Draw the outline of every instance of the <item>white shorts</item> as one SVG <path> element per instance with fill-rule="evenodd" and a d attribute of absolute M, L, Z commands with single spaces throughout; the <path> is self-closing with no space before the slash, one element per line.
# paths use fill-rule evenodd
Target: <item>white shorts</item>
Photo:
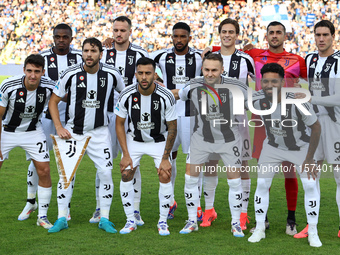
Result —
<path fill-rule="evenodd" d="M 320 138 L 319 143 L 314 156 L 317 161 L 326 159 L 329 164 L 340 164 L 340 126 L 339 122 L 332 121 L 328 115 L 317 116 L 321 126 L 321 134 Z"/>
<path fill-rule="evenodd" d="M 112 151 L 112 157 L 113 159 L 117 157 L 120 150 L 119 142 L 117 138 L 116 131 L 116 126 L 115 128 L 116 122 L 116 115 L 112 112 L 108 112 L 109 122 L 108 127 L 111 135 Z"/>
<path fill-rule="evenodd" d="M 30 160 L 32 159 L 39 162 L 50 162 L 49 151 L 47 148 L 45 134 L 41 128 L 35 131 L 23 132 L 10 132 L 2 131 L 1 138 L 1 149 L 3 157 L 3 160 L 0 159 L 2 161 L 8 158 L 8 155 L 11 150 L 16 147 L 20 147 L 25 150 L 26 154 L 26 160 Z"/>
<path fill-rule="evenodd" d="M 140 165 L 140 161 L 143 155 L 147 155 L 153 158 L 154 160 L 155 167 L 158 168 L 162 160 L 162 156 L 163 156 L 166 143 L 166 141 L 162 142 L 155 143 L 153 142 L 138 142 L 134 141 L 132 136 L 130 135 L 126 135 L 127 145 L 128 150 L 133 163 L 134 168 Z"/>
<path fill-rule="evenodd" d="M 190 150 L 190 154 L 187 158 L 187 163 L 192 164 L 202 164 L 209 161 L 209 156 L 214 153 L 219 154 L 225 166 L 229 166 L 238 168 L 242 165 L 241 158 L 241 150 L 242 146 L 241 145 L 242 141 L 239 135 L 235 134 L 235 140 L 231 142 L 225 143 L 210 143 L 203 140 L 203 138 L 196 133 L 194 133 L 191 138 Z"/>
<path fill-rule="evenodd" d="M 292 163 L 296 166 L 297 171 L 300 175 L 301 178 L 306 177 L 307 179 L 307 175 L 305 171 L 303 173 L 301 167 L 306 157 L 309 145 L 307 143 L 305 146 L 301 147 L 299 151 L 291 151 L 279 149 L 272 146 L 265 142 L 264 141 L 263 146 L 258 163 L 259 167 L 258 178 L 273 178 L 275 174 L 281 172 L 286 171 L 286 172 L 295 170 L 293 169 L 289 169 L 282 167 L 282 161 L 288 161 Z"/>
<path fill-rule="evenodd" d="M 184 154 L 188 154 L 189 153 L 190 143 L 190 138 L 192 134 L 192 130 L 191 126 L 193 121 L 194 121 L 194 117 L 187 116 L 178 116 L 177 121 L 177 134 L 173 147 L 172 151 L 178 151 L 179 146 L 182 145 L 182 150 Z"/>
<path fill-rule="evenodd" d="M 251 154 L 252 156 L 251 147 L 251 142 L 249 133 L 248 118 L 246 111 L 245 111 L 244 115 L 237 115 L 236 119 L 237 117 L 238 122 L 243 123 L 237 127 L 239 127 L 238 129 L 239 133 L 242 138 L 242 159 L 243 161 L 250 160 L 252 159 Z"/>
<path fill-rule="evenodd" d="M 80 140 L 84 138 L 84 136 L 91 136 L 90 140 L 87 147 L 86 152 L 95 165 L 96 169 L 107 170 L 112 170 L 112 155 L 111 136 L 109 130 L 107 126 L 102 126 L 87 132 L 82 135 L 77 134 L 73 133 L 71 128 L 67 124 L 66 128 L 71 134 L 74 139 Z"/>

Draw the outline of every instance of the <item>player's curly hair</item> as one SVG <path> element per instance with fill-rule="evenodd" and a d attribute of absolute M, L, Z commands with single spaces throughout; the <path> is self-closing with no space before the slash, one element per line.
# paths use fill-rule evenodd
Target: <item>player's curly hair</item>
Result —
<path fill-rule="evenodd" d="M 272 72 L 270 73 L 275 73 L 279 74 L 280 78 L 282 78 L 283 79 L 285 74 L 284 69 L 280 64 L 276 63 L 267 63 L 262 67 L 260 73 L 261 71 L 262 78 L 264 74 L 267 73 Z"/>
<path fill-rule="evenodd" d="M 82 46 L 82 50 L 84 49 L 84 45 L 86 44 L 90 44 L 92 46 L 98 46 L 100 52 L 103 52 L 103 49 L 102 44 L 97 38 L 91 37 L 86 39 L 83 42 Z"/>

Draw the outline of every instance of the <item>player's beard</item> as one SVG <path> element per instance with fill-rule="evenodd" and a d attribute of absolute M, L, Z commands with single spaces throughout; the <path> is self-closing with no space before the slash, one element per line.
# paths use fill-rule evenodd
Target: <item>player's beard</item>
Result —
<path fill-rule="evenodd" d="M 84 61 L 85 65 L 89 68 L 92 68 L 98 64 L 99 60 L 100 59 L 94 60 L 93 59 L 93 64 L 89 65 L 86 63 L 86 59 L 85 62 L 84 59 L 82 60 Z"/>
<path fill-rule="evenodd" d="M 140 83 L 139 81 L 140 87 L 141 89 L 145 91 L 149 89 L 153 83 L 155 81 L 148 82 L 146 79 L 146 83 L 147 81 L 148 83 L 147 87 L 144 87 L 140 84 L 145 81 L 143 79 Z"/>
<path fill-rule="evenodd" d="M 187 43 L 181 48 L 177 48 L 175 44 L 174 45 L 174 46 L 176 50 L 176 51 L 181 52 L 185 51 L 187 49 L 188 45 L 188 43 Z"/>
<path fill-rule="evenodd" d="M 271 102 L 273 101 L 273 92 L 274 92 L 272 88 L 272 93 L 270 94 L 268 94 L 266 90 L 263 90 L 266 98 Z M 277 99 L 280 100 L 279 97 L 281 92 L 281 88 L 279 86 L 277 89 Z"/>

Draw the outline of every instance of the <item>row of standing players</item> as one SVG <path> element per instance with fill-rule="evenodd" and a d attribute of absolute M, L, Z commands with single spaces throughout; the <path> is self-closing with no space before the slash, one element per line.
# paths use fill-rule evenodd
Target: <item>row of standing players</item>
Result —
<path fill-rule="evenodd" d="M 273 23 L 267 27 L 267 38 L 269 45 L 269 50 L 260 50 L 254 49 L 246 51 L 249 55 L 235 49 L 235 43 L 239 30 L 237 22 L 228 19 L 220 23 L 219 30 L 221 38 L 221 47 L 220 52 L 224 61 L 224 75 L 246 80 L 249 73 L 256 74 L 256 77 L 261 77 L 260 70 L 265 63 L 276 62 L 282 65 L 285 69 L 285 78 L 307 78 L 307 70 L 305 62 L 301 57 L 285 52 L 283 48 L 283 44 L 285 37 L 285 30 L 283 25 L 279 23 Z M 202 62 L 199 51 L 188 47 L 190 39 L 190 28 L 184 23 L 177 23 L 173 28 L 173 42 L 174 46 L 172 49 L 155 52 L 153 58 L 162 70 L 165 85 L 170 89 L 181 88 L 190 79 L 200 74 Z M 131 32 L 131 22 L 125 17 L 119 17 L 114 22 L 114 38 L 113 49 L 105 50 L 102 60 L 109 64 L 114 64 L 124 77 L 124 84 L 132 84 L 136 60 L 142 56 L 147 56 L 146 52 L 129 42 L 129 36 Z M 58 70 L 64 57 L 67 66 L 80 61 L 80 54 L 69 47 L 72 37 L 68 28 L 54 29 L 55 46 L 50 50 L 41 54 L 45 57 L 46 73 L 50 78 L 58 79 Z M 176 156 L 179 144 L 182 143 L 183 152 L 188 154 L 190 141 L 183 139 L 191 130 L 183 130 L 190 119 L 185 111 L 185 103 L 181 106 L 177 106 L 178 122 L 178 133 L 171 157 L 172 163 L 172 169 L 171 182 L 173 186 L 176 175 Z M 296 178 L 285 178 L 286 184 L 288 210 L 287 227 L 287 233 L 296 234 L 295 219 L 295 213 L 297 190 L 297 183 Z M 206 176 L 204 182 L 206 203 L 205 220 L 202 224 L 208 226 L 217 215 L 213 206 L 214 193 L 217 183 L 217 176 Z M 139 191 L 134 194 L 133 212 L 137 224 L 143 224 L 139 213 L 140 191 L 140 175 L 138 168 L 134 175 L 134 190 Z M 250 181 L 249 176 L 242 176 L 242 211 L 245 216 L 250 188 Z M 321 61 L 324 56 L 320 52 L 328 54 L 331 43 L 325 39 L 325 34 L 320 34 L 321 42 L 318 46 Z M 26 206 L 31 211 L 36 208 L 34 185 L 28 185 L 28 202 Z M 104 215 L 99 197 L 97 203 L 97 209 L 90 221 L 99 222 L 99 217 Z M 169 203 L 170 209 L 168 218 L 173 217 L 173 213 L 177 205 L 173 197 Z M 184 232 L 190 232 L 198 226 L 194 219 L 194 224 L 189 225 Z M 28 176 L 34 177 L 37 184 L 37 177 L 31 164 Z M 257 155 L 252 155 L 258 159 L 262 141 L 255 145 Z M 246 164 L 246 156 L 250 157 L 250 152 L 244 151 L 242 164 Z M 63 197 L 62 190 L 58 190 L 58 207 Z M 236 178 L 229 178 L 230 189 L 234 186 L 239 187 L 239 183 L 230 185 Z M 124 190 L 125 182 L 130 182 L 128 177 L 125 181 L 122 177 L 121 191 Z M 246 217 L 242 216 L 241 227 L 245 228 Z M 25 208 L 19 219 L 26 218 Z M 295 80 L 285 83 L 286 86 L 292 86 Z M 333 35 L 331 27 L 328 27 L 331 40 Z M 313 55 L 312 61 L 314 65 L 318 64 Z M 64 209 L 63 215 L 68 217 L 69 213 Z M 255 88 L 260 89 L 261 84 L 257 82 Z M 70 189 L 68 197 L 72 197 L 72 189 Z M 243 147 L 250 148 L 247 141 Z M 160 224 L 159 229 L 163 229 L 164 224 Z M 255 141 L 260 140 L 257 133 Z M 328 56 L 332 56 L 334 52 L 331 48 L 332 52 Z M 32 180 L 28 180 L 29 184 L 33 184 Z M 239 219 L 235 219 L 235 223 L 239 223 Z M 196 202 L 195 208 L 200 207 Z M 100 177 L 95 181 L 99 183 Z M 96 188 L 101 185 L 96 183 Z M 324 29 L 327 25 L 319 28 Z M 316 72 L 315 76 L 321 75 Z M 136 228 L 133 223 L 132 229 Z"/>

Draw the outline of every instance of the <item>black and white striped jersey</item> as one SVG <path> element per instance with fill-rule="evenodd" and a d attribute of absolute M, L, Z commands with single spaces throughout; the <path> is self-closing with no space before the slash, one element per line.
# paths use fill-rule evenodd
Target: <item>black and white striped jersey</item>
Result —
<path fill-rule="evenodd" d="M 175 99 L 171 91 L 157 84 L 152 94 L 148 96 L 145 96 L 140 93 L 138 89 L 138 82 L 125 88 L 121 93 L 114 111 L 116 115 L 122 118 L 128 118 L 128 125 L 127 134 L 132 136 L 134 141 L 141 142 L 159 142 L 166 141 L 167 133 L 167 127 L 166 122 L 177 119 Z"/>
<path fill-rule="evenodd" d="M 0 86 L 0 106 L 6 107 L 6 112 L 3 121 L 4 130 L 10 132 L 23 132 L 36 130 L 41 128 L 41 123 L 40 121 L 43 110 L 47 105 L 52 92 L 55 86 L 55 82 L 48 78 L 43 76 L 37 89 L 33 91 L 28 91 L 24 84 L 25 75 L 18 75 L 4 80 Z"/>
<path fill-rule="evenodd" d="M 310 142 L 310 129 L 307 127 L 313 125 L 317 121 L 317 117 L 310 102 L 302 104 L 312 115 L 306 115 L 302 112 L 293 104 L 286 104 L 286 115 L 281 115 L 281 103 L 278 103 L 275 111 L 269 115 L 262 115 L 260 116 L 264 124 L 266 131 L 266 138 L 264 142 L 274 147 L 286 150 L 298 151 L 303 146 Z M 271 108 L 272 104 L 266 97 L 262 89 L 261 90 L 253 94 L 253 105 L 256 110 L 267 110 Z M 294 99 L 294 93 L 287 93 L 287 98 Z M 260 123 L 256 122 L 255 126 L 260 126 Z"/>
<path fill-rule="evenodd" d="M 113 48 L 104 50 L 103 55 L 101 62 L 114 66 L 119 70 L 123 78 L 126 87 L 127 86 L 137 82 L 135 75 L 136 71 L 136 64 L 139 58 L 144 57 L 149 57 L 148 52 L 141 47 L 137 45 L 131 43 L 126 51 L 117 51 L 114 47 L 114 42 L 112 45 Z M 114 92 L 114 100 L 109 105 L 109 112 L 113 112 L 114 106 L 118 100 L 119 94 L 116 92 Z"/>
<path fill-rule="evenodd" d="M 164 84 L 169 90 L 176 89 L 180 89 L 184 87 L 191 79 L 201 75 L 202 60 L 201 55 L 202 51 L 189 47 L 189 52 L 185 55 L 177 55 L 174 48 L 159 50 L 152 53 L 151 56 L 155 61 L 160 68 L 162 72 Z M 190 116 L 190 102 L 188 101 L 186 102 L 178 100 L 176 107 L 178 116 Z"/>
<path fill-rule="evenodd" d="M 215 88 L 204 83 L 204 77 L 198 77 L 191 80 L 190 83 L 179 91 L 179 96 L 181 100 L 186 100 L 190 99 L 191 105 L 191 116 L 195 116 L 194 131 L 198 133 L 203 139 L 204 141 L 212 143 L 225 143 L 233 141 L 238 134 L 238 126 L 237 115 L 234 115 L 233 110 L 233 101 L 240 101 L 240 98 L 236 98 L 228 88 Z M 247 85 L 235 79 L 223 76 L 221 76 L 221 85 L 226 84 L 236 86 L 243 92 L 245 103 L 247 96 Z"/>
<path fill-rule="evenodd" d="M 81 63 L 82 61 L 82 51 L 71 48 L 70 49 L 69 53 L 65 55 L 58 55 L 54 53 L 52 48 L 49 49 L 41 52 L 40 54 L 44 57 L 45 61 L 45 76 L 46 76 L 55 81 L 57 81 L 59 78 L 60 73 L 70 66 Z"/>
<path fill-rule="evenodd" d="M 108 121 L 107 112 L 109 100 L 112 99 L 111 95 L 113 88 L 119 92 L 123 90 L 125 86 L 122 78 L 117 68 L 101 63 L 99 69 L 95 74 L 88 74 L 84 69 L 83 64 L 78 64 L 71 67 L 62 73 L 58 82 L 53 92 L 59 97 L 64 97 L 66 93 L 68 93 L 67 106 L 67 115 L 69 118 L 67 121 L 67 125 L 71 127 L 76 134 L 80 134 L 98 127 L 108 125 Z"/>
<path fill-rule="evenodd" d="M 236 78 L 248 85 L 248 74 L 252 76 L 255 75 L 255 68 L 254 61 L 247 53 L 240 51 L 236 49 L 234 53 L 233 54 L 228 56 L 224 55 L 221 55 L 223 59 L 223 64 L 224 70 L 222 75 L 227 77 Z"/>
<path fill-rule="evenodd" d="M 327 57 L 320 57 L 317 51 L 307 55 L 305 60 L 306 62 L 309 87 L 312 97 L 311 103 L 313 104 L 313 108 L 317 115 L 328 115 L 335 122 L 340 122 L 340 51 L 336 51 L 331 55 Z"/>

